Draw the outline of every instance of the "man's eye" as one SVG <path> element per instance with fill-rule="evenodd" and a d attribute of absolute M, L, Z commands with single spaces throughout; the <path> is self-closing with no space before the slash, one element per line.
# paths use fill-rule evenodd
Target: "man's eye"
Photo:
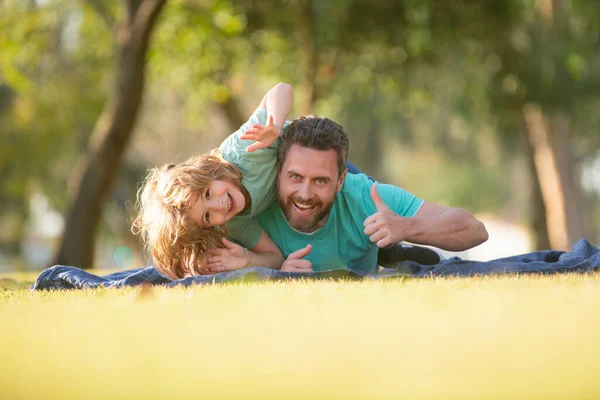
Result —
<path fill-rule="evenodd" d="M 327 182 L 325 181 L 327 180 L 320 178 L 316 180 L 317 184 L 322 185 L 323 185 Z"/>
<path fill-rule="evenodd" d="M 297 174 L 292 174 L 291 177 L 292 179 L 296 180 L 300 178 L 301 177 Z"/>

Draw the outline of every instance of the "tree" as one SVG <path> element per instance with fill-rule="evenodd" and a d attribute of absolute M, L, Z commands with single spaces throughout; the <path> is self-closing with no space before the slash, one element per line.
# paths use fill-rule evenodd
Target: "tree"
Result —
<path fill-rule="evenodd" d="M 74 172 L 74 185 L 73 202 L 67 213 L 65 227 L 58 252 L 53 263 L 91 268 L 93 264 L 95 236 L 104 201 L 114 181 L 120 162 L 131 136 L 142 100 L 144 85 L 146 57 L 152 31 L 166 0 L 127 0 L 126 20 L 118 24 L 116 31 L 118 51 L 118 59 L 114 91 L 103 113 L 98 120 L 90 139 L 88 152 L 80 161 Z"/>
<path fill-rule="evenodd" d="M 567 251 L 579 238 L 584 237 L 582 197 L 576 159 L 571 140 L 578 134 L 573 130 L 573 109 L 584 99 L 591 99 L 596 96 L 600 81 L 600 76 L 592 66 L 598 63 L 597 50 L 600 42 L 594 33 L 597 29 L 597 18 L 591 1 L 567 2 L 560 0 L 545 0 L 529 4 L 511 2 L 515 14 L 505 32 L 490 49 L 501 57 L 502 65 L 495 77 L 495 107 L 507 109 L 515 123 L 517 130 L 526 134 L 529 145 L 525 147 L 531 153 L 527 155 L 538 183 L 534 188 L 534 193 L 540 193 L 543 203 L 550 247 Z M 537 232 L 541 232 L 538 221 Z M 585 134 L 579 134 L 585 140 Z"/>

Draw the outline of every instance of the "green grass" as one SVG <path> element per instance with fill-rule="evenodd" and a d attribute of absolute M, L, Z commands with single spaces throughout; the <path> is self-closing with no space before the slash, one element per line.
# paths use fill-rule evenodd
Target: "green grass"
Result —
<path fill-rule="evenodd" d="M 290 282 L 259 284 L 238 284 L 174 289 L 156 288 L 112 289 L 30 293 L 27 289 L 33 277 L 13 277 L 14 281 L 0 280 L 0 399 L 222 399 L 417 398 L 421 399 L 592 398 L 600 397 L 600 274 L 579 275 L 407 280 L 348 282 Z"/>

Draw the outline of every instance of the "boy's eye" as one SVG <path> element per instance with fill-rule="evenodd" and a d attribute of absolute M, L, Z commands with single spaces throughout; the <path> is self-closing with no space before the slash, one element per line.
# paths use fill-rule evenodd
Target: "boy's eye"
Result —
<path fill-rule="evenodd" d="M 210 190 L 207 189 L 205 196 L 207 200 L 208 199 L 210 198 Z"/>
<path fill-rule="evenodd" d="M 207 223 L 210 223 L 210 216 L 209 212 L 206 212 L 205 214 L 205 218 Z"/>

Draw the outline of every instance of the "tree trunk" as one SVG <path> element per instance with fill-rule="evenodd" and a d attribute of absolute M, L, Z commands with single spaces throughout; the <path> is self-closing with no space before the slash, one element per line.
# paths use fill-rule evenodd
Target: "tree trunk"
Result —
<path fill-rule="evenodd" d="M 531 200 L 530 223 L 533 233 L 535 250 L 546 250 L 551 248 L 550 243 L 546 215 L 546 207 L 544 201 L 540 184 L 540 178 L 537 171 L 535 162 L 534 149 L 528 137 L 525 137 L 524 144 L 526 149 L 525 154 L 531 178 Z"/>
<path fill-rule="evenodd" d="M 545 207 L 548 232 L 551 248 L 558 250 L 569 250 L 576 240 L 583 236 L 580 213 L 578 188 L 573 179 L 568 136 L 568 119 L 562 113 L 557 113 L 552 120 L 552 124 L 548 123 L 539 107 L 532 105 L 525 105 L 523 112 L 528 131 L 528 137 L 533 149 L 534 161 Z"/>
<path fill-rule="evenodd" d="M 300 7 L 297 21 L 299 30 L 300 46 L 299 53 L 301 61 L 301 81 L 302 97 L 298 103 L 298 113 L 301 115 L 307 115 L 312 113 L 313 107 L 315 100 L 315 83 L 316 73 L 318 66 L 318 56 L 315 44 L 314 21 L 312 6 L 312 0 L 301 0 Z"/>
<path fill-rule="evenodd" d="M 551 142 L 556 158 L 560 178 L 563 183 L 565 214 L 566 215 L 568 244 L 569 248 L 573 245 L 581 238 L 585 237 L 583 220 L 584 210 L 581 189 L 574 166 L 570 142 L 570 119 L 564 112 L 558 111 L 551 117 L 552 125 L 552 138 Z"/>
<path fill-rule="evenodd" d="M 66 223 L 59 250 L 52 263 L 89 268 L 93 267 L 95 237 L 104 201 L 115 179 L 123 154 L 132 134 L 142 100 L 145 72 L 146 55 L 152 30 L 166 0 L 127 0 L 127 18 L 117 30 L 117 40 L 119 52 L 115 88 L 112 96 L 95 126 L 89 142 L 87 154 L 80 160 L 72 178 L 74 192 L 72 204 L 66 215 Z"/>
<path fill-rule="evenodd" d="M 554 152 L 550 142 L 549 130 L 542 113 L 538 106 L 528 105 L 523 108 L 524 117 L 527 125 L 528 133 L 528 137 L 532 146 L 536 171 L 539 179 L 542 195 L 546 209 L 546 217 L 551 248 L 558 250 L 566 250 L 568 246 L 567 224 L 566 220 L 565 209 L 564 189 L 562 185 Z"/>

